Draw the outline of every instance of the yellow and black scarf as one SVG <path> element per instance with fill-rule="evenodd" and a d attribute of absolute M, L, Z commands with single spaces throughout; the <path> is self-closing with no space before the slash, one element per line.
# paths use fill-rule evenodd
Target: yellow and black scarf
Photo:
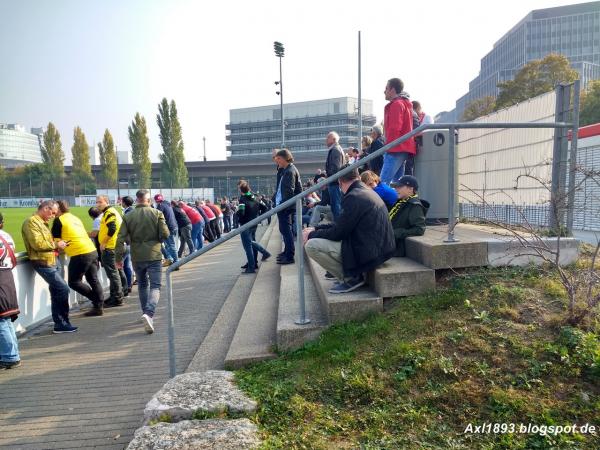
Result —
<path fill-rule="evenodd" d="M 389 216 L 390 222 L 394 218 L 403 206 L 410 200 L 418 197 L 417 193 L 403 199 L 399 199 L 394 205 L 390 212 L 389 211 Z"/>

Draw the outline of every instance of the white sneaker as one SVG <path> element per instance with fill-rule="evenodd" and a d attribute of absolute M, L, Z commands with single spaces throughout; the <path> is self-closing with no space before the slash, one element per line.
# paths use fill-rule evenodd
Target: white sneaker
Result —
<path fill-rule="evenodd" d="M 143 316 L 142 314 L 142 319 L 144 326 L 145 330 L 148 334 L 152 334 L 154 331 L 153 323 L 153 319 L 146 314 L 144 314 Z"/>

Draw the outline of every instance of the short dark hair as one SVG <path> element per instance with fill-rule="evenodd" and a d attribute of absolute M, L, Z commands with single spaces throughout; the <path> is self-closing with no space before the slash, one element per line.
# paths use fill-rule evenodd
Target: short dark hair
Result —
<path fill-rule="evenodd" d="M 416 109 L 414 110 L 421 108 L 421 106 L 420 102 L 419 102 L 415 100 L 413 102 L 412 100 L 413 109 Z"/>
<path fill-rule="evenodd" d="M 56 202 L 61 213 L 65 213 L 69 212 L 69 206 L 67 201 L 65 200 L 59 200 Z"/>
<path fill-rule="evenodd" d="M 123 204 L 127 207 L 129 207 L 133 205 L 134 201 L 132 197 L 130 196 L 126 196 L 122 198 L 122 204 Z"/>
<path fill-rule="evenodd" d="M 393 78 L 388 80 L 388 86 L 392 88 L 396 91 L 396 94 L 400 94 L 404 89 L 404 84 L 401 79 L 397 78 Z"/>
<path fill-rule="evenodd" d="M 96 219 L 101 213 L 100 209 L 94 206 L 94 207 L 89 208 L 88 213 L 88 214 L 91 218 Z"/>
<path fill-rule="evenodd" d="M 339 178 L 339 181 L 350 182 L 350 181 L 354 181 L 360 177 L 359 173 L 358 168 L 354 167 L 352 170 Z M 350 166 L 349 164 L 346 164 L 340 168 L 340 171 Z"/>
<path fill-rule="evenodd" d="M 248 182 L 245 180 L 241 180 L 238 182 L 238 186 L 241 192 L 245 194 L 246 193 L 250 191 L 250 188 Z"/>
<path fill-rule="evenodd" d="M 136 198 L 139 200 L 145 200 L 146 196 L 149 196 L 149 194 L 148 190 L 144 189 L 141 189 L 136 192 Z"/>
<path fill-rule="evenodd" d="M 287 149 L 282 149 L 278 151 L 277 152 L 275 156 L 277 157 L 281 157 L 289 163 L 291 163 L 294 161 L 292 153 Z"/>

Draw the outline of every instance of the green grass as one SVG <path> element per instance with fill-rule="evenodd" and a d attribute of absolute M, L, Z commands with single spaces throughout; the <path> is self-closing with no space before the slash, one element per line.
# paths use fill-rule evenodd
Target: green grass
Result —
<path fill-rule="evenodd" d="M 24 220 L 32 215 L 37 210 L 34 208 L 2 208 L 0 211 L 4 217 L 4 226 L 3 230 L 9 233 L 13 238 L 15 242 L 16 251 L 21 252 L 25 250 L 21 234 L 21 228 Z M 92 221 L 87 212 L 90 207 L 71 207 L 69 211 L 81 219 L 86 229 L 91 230 L 92 225 Z"/>
<path fill-rule="evenodd" d="M 464 432 L 468 424 L 503 423 L 546 425 L 600 425 L 600 325 L 592 323 L 586 331 L 562 326 L 559 319 L 564 316 L 564 303 L 556 293 L 555 280 L 537 269 L 510 269 L 471 270 L 443 279 L 437 292 L 398 300 L 390 310 L 362 321 L 332 327 L 316 341 L 299 350 L 236 372 L 238 385 L 259 403 L 259 409 L 251 418 L 261 429 L 264 448 L 463 449 L 583 449 L 600 448 L 600 435 L 563 434 L 548 436 L 515 433 L 479 434 Z"/>

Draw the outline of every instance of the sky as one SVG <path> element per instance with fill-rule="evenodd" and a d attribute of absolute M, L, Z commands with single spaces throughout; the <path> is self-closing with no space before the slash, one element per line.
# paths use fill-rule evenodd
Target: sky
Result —
<path fill-rule="evenodd" d="M 491 50 L 495 42 L 532 10 L 569 4 L 577 1 L 539 0 L 499 3 L 465 0 L 431 0 L 423 2 L 332 0 L 275 1 L 125 0 L 0 0 L 0 123 L 18 123 L 30 128 L 54 123 L 61 134 L 66 163 L 70 165 L 74 126 L 81 126 L 90 145 L 99 142 L 108 127 L 119 150 L 130 150 L 127 129 L 137 111 L 147 118 L 151 160 L 156 162 L 161 151 L 156 120 L 158 105 L 163 97 L 176 100 L 187 160 L 201 160 L 205 136 L 208 160 L 225 160 L 226 132 L 230 109 L 279 104 L 274 81 L 279 79 L 279 63 L 273 51 L 273 41 L 281 41 L 285 47 L 283 62 L 283 91 L 285 103 L 358 95 L 358 30 L 362 37 L 362 98 L 373 100 L 374 113 L 381 121 L 385 102 L 383 91 L 388 78 L 400 77 L 413 100 L 419 100 L 429 115 L 453 109 L 456 99 L 468 92 L 468 83 L 478 75 L 481 58 Z"/>

